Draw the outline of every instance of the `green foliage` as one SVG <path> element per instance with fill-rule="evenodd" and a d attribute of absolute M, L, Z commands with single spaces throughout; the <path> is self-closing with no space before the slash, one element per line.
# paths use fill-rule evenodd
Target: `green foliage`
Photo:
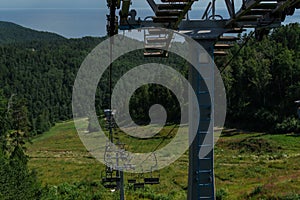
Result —
<path fill-rule="evenodd" d="M 0 145 L 0 174 L 0 199 L 36 199 L 41 194 L 34 174 L 27 169 L 27 160 L 23 150 L 24 141 L 27 133 L 38 134 L 45 132 L 56 122 L 72 118 L 71 107 L 72 86 L 78 69 L 85 56 L 104 38 L 88 38 L 67 40 L 53 34 L 41 33 L 19 27 L 12 24 L 0 23 L 0 50 L 1 54 L 0 65 L 0 86 L 4 92 L 0 91 Z M 296 23 L 277 29 L 260 43 L 252 39 L 225 71 L 223 76 L 228 95 L 228 125 L 252 129 L 283 133 L 288 132 L 299 132 L 299 121 L 296 117 L 296 107 L 292 101 L 300 99 L 300 27 Z M 162 103 L 167 109 L 169 122 L 176 122 L 179 118 L 180 114 L 177 101 L 170 91 L 155 85 L 142 86 L 137 90 L 131 100 L 131 111 L 134 119 L 139 123 L 145 123 L 149 122 L 148 111 L 150 106 L 156 103 Z M 76 184 L 69 184 L 65 183 L 56 187 L 48 186 L 43 189 L 43 199 L 76 199 L 80 195 L 82 199 L 113 199 L 114 195 L 107 197 L 103 188 L 92 192 L 88 183 Z M 132 52 L 114 62 L 113 79 L 113 85 L 127 71 L 133 66 L 137 66 L 146 63 L 159 62 L 153 58 L 144 59 L 141 52 Z M 264 154 L 267 150 L 269 154 L 277 153 L 278 148 L 265 140 L 253 139 L 240 140 L 241 144 L 230 150 L 245 154 L 250 153 Z M 96 106 L 98 112 L 108 107 L 108 86 L 107 82 L 108 72 L 100 81 L 96 96 Z M 174 67 L 187 77 L 187 63 L 171 54 L 168 61 L 159 59 L 160 63 Z M 174 199 L 177 194 L 162 195 L 149 190 L 129 191 L 140 198 L 157 199 Z M 260 167 L 254 167 L 241 172 L 251 178 L 268 172 Z M 263 196 L 264 188 L 260 186 L 251 191 L 249 198 Z M 224 175 L 229 181 L 243 175 L 232 173 L 232 166 L 230 166 L 231 173 Z M 263 154 L 261 158 L 253 157 L 263 163 L 273 159 Z M 285 164 L 275 163 L 269 165 L 270 168 L 284 169 Z M 226 191 L 221 189 L 217 193 L 217 197 L 222 199 L 227 196 Z M 151 149 L 150 144 L 145 141 L 139 141 L 140 146 Z M 247 160 L 247 157 L 240 156 L 232 162 L 241 162 Z M 95 119 L 90 119 L 90 129 L 94 130 Z M 281 197 L 288 199 L 299 199 L 299 195 L 293 195 L 289 197 Z M 232 55 L 240 48 L 237 44 L 232 50 Z M 172 80 L 175 85 L 177 80 Z M 178 199 L 182 199 L 181 195 Z"/>
<path fill-rule="evenodd" d="M 99 123 L 97 118 L 92 116 L 91 114 L 88 119 L 88 124 L 89 122 L 88 126 L 88 130 L 91 134 L 91 132 L 95 132 L 99 131 Z"/>
<path fill-rule="evenodd" d="M 105 39 L 88 37 L 80 39 L 65 39 L 57 38 L 47 33 L 42 33 L 31 30 L 25 29 L 13 24 L 2 22 L 4 39 L 8 37 L 12 31 L 17 33 L 11 35 L 17 40 L 6 39 L 5 43 L 0 41 L 0 51 L 1 55 L 0 64 L 0 86 L 3 90 L 4 95 L 8 97 L 16 95 L 18 99 L 24 99 L 27 107 L 28 130 L 33 135 L 42 133 L 46 131 L 57 122 L 67 120 L 72 118 L 72 109 L 71 105 L 72 97 L 72 88 L 79 68 L 84 59 L 93 48 Z M 168 113 L 168 122 L 177 122 L 180 118 L 180 110 L 176 99 L 170 91 L 160 86 L 141 87 L 134 95 L 131 100 L 131 104 L 133 117 L 138 123 L 146 123 L 149 121 L 148 112 L 148 108 L 156 103 L 160 103 L 164 105 Z M 133 52 L 121 57 L 114 62 L 113 69 L 112 80 L 114 85 L 121 76 L 133 67 L 143 64 L 148 63 L 158 62 L 172 66 L 187 76 L 187 67 L 186 63 L 175 55 L 170 55 L 171 59 L 164 60 L 152 58 L 145 59 L 141 51 L 139 52 Z M 109 96 L 108 71 L 106 71 L 100 81 L 96 96 L 96 109 L 100 117 L 101 110 L 108 108 Z M 26 35 L 33 35 L 31 39 L 19 40 L 18 34 L 26 34 L 28 31 L 33 33 Z M 179 87 L 179 83 L 175 80 L 171 82 Z M 136 81 L 133 77 L 132 82 Z"/>
<path fill-rule="evenodd" d="M 38 134 L 44 133 L 45 131 L 50 130 L 48 129 L 52 126 L 51 125 L 49 117 L 49 111 L 46 109 L 44 109 L 41 114 L 38 115 L 36 119 L 33 123 L 34 123 L 33 131 L 37 133 Z"/>
<path fill-rule="evenodd" d="M 1 149 L 0 150 L 0 198 L 4 200 L 15 200 L 34 199 L 38 199 L 40 194 L 40 186 L 37 181 L 36 174 L 27 168 L 27 157 L 24 152 L 23 146 L 25 143 L 28 122 L 27 119 L 27 109 L 22 100 L 20 99 L 13 100 L 7 101 L 3 95 L 1 90 L 0 93 L 0 122 L 3 122 L 3 126 L 1 127 L 0 138 Z"/>
<path fill-rule="evenodd" d="M 42 41 L 65 40 L 63 37 L 53 33 L 44 32 L 40 32 L 27 28 L 25 28 L 19 25 L 10 22 L 6 22 L 0 21 L 0 44 L 9 43 L 21 42 L 24 43 L 32 41 Z"/>
<path fill-rule="evenodd" d="M 40 194 L 40 187 L 37 182 L 35 173 L 31 172 L 27 169 L 26 162 L 19 157 L 22 155 L 24 159 L 24 155 L 22 150 L 18 149 L 18 152 L 15 151 L 14 157 L 6 158 L 2 155 L 0 155 L 0 193 L 1 199 L 6 200 L 10 200 L 37 199 Z"/>
<path fill-rule="evenodd" d="M 138 89 L 133 95 L 130 101 L 130 110 L 133 120 L 140 124 L 150 123 L 150 119 L 148 115 L 149 110 L 153 104 L 160 104 L 166 109 L 167 113 L 167 122 L 175 123 L 180 121 L 181 112 L 178 101 L 173 93 L 169 90 L 159 85 L 153 84 L 149 84 Z M 177 82 L 173 82 L 174 84 Z M 179 85 L 176 87 L 180 87 Z"/>
<path fill-rule="evenodd" d="M 268 153 L 273 153 L 277 152 L 281 149 L 283 149 L 281 147 L 268 140 L 260 138 L 253 138 L 249 137 L 251 138 L 246 138 L 241 140 L 235 141 L 234 141 L 228 145 L 231 149 L 235 149 L 239 150 L 240 153 L 245 153 L 245 152 L 261 154 Z"/>
<path fill-rule="evenodd" d="M 298 24 L 291 24 L 275 30 L 261 42 L 257 42 L 252 38 L 246 46 L 223 73 L 224 82 L 227 89 L 228 106 L 227 125 L 237 127 L 274 132 L 278 130 L 282 132 L 298 131 L 293 123 L 286 122 L 287 118 L 296 117 L 296 106 L 292 103 L 300 97 L 300 38 L 300 29 Z M 56 122 L 72 118 L 71 105 L 72 87 L 78 70 L 83 60 L 94 47 L 101 42 L 104 38 L 63 39 L 58 36 L 26 29 L 13 24 L 1 23 L 4 38 L 11 37 L 22 38 L 15 34 L 10 37 L 9 33 L 14 32 L 21 34 L 32 32 L 32 38 L 22 40 L 18 39 L 14 40 L 8 39 L 0 45 L 1 58 L 0 63 L 0 85 L 6 98 L 15 94 L 21 99 L 25 99 L 27 108 L 28 130 L 33 134 L 40 134 L 47 130 Z M 180 120 L 180 111 L 177 99 L 169 90 L 157 85 L 150 85 L 139 88 L 130 99 L 131 114 L 136 123 L 144 124 L 149 122 L 148 110 L 151 106 L 158 103 L 164 105 L 168 114 L 168 122 L 175 123 Z M 115 61 L 113 66 L 113 86 L 121 76 L 133 67 L 147 63 L 153 63 L 157 62 L 173 67 L 187 77 L 188 64 L 176 55 L 170 54 L 169 59 L 144 58 L 139 50 L 122 56 Z M 96 95 L 96 109 L 98 113 L 102 110 L 108 108 L 109 93 L 108 82 L 108 70 L 100 80 Z M 231 51 L 231 55 L 238 51 L 239 47 L 237 44 Z M 219 67 L 224 63 L 224 58 L 216 61 Z M 170 80 L 179 87 L 178 81 Z M 133 76 L 132 82 L 136 81 Z"/>
<path fill-rule="evenodd" d="M 224 200 L 227 196 L 228 194 L 226 190 L 222 188 L 216 191 L 216 200 Z"/>
<path fill-rule="evenodd" d="M 290 194 L 285 196 L 279 199 L 283 200 L 300 200 L 300 194 Z"/>
<path fill-rule="evenodd" d="M 289 194 L 296 194 L 300 189 L 299 169 L 300 163 L 299 155 L 300 139 L 297 135 L 291 134 L 277 134 L 277 135 L 226 130 L 222 137 L 217 142 L 215 150 L 215 178 L 217 191 L 216 195 L 221 195 L 223 199 L 264 199 L 275 200 L 284 199 Z M 105 200 L 118 200 L 118 192 L 113 193 L 103 187 L 101 183 L 101 172 L 105 171 L 105 166 L 94 159 L 87 153 L 78 136 L 73 121 L 68 122 L 59 123 L 48 132 L 35 138 L 32 143 L 27 146 L 29 155 L 34 158 L 29 161 L 29 165 L 31 169 L 37 169 L 38 175 L 43 184 L 47 184 L 52 195 L 55 195 L 56 188 L 65 184 L 70 185 L 66 188 L 72 188 L 69 194 L 62 193 L 51 199 L 57 199 L 73 195 L 72 192 L 79 193 L 78 199 L 98 194 Z M 181 200 L 186 199 L 187 195 L 188 179 L 188 153 L 186 153 L 174 163 L 164 169 L 154 172 L 152 176 L 160 175 L 160 185 L 146 185 L 145 189 L 140 189 L 134 190 L 132 185 L 125 180 L 125 194 L 127 200 L 143 199 L 142 194 L 145 199 L 158 198 L 176 200 Z M 118 137 L 127 144 L 131 152 L 149 152 L 171 131 L 173 126 L 169 126 L 162 135 L 158 135 L 151 141 L 134 139 L 118 131 Z M 253 192 L 258 185 L 262 187 L 263 191 L 253 197 L 247 196 Z M 139 181 L 143 179 L 137 175 L 125 173 L 125 179 L 130 179 L 135 178 Z M 81 183 L 86 185 L 87 189 L 80 189 L 77 185 Z M 44 189 L 43 191 L 45 198 L 50 197 Z M 244 148 L 241 144 L 241 140 L 248 148 Z M 76 155 L 75 159 L 65 155 Z M 166 143 L 161 146 L 163 146 L 171 140 L 167 139 Z M 174 129 L 172 135 L 177 133 Z M 148 177 L 148 173 L 142 177 Z M 232 148 L 234 143 L 236 148 Z M 223 195 L 226 191 L 227 195 Z"/>
<path fill-rule="evenodd" d="M 72 94 L 72 88 L 76 74 L 83 60 L 87 55 L 91 49 L 95 47 L 103 38 L 93 38 L 73 39 L 67 40 L 53 34 L 43 33 L 31 30 L 24 29 L 12 24 L 0 23 L 0 27 L 5 26 L 3 30 L 3 38 L 9 37 L 10 33 L 16 31 L 16 34 L 11 34 L 17 41 L 0 42 L 0 52 L 1 56 L 0 63 L 0 86 L 3 91 L 3 95 L 13 100 L 18 99 L 23 102 L 19 102 L 19 112 L 27 113 L 23 121 L 28 119 L 27 130 L 33 134 L 39 134 L 48 130 L 56 122 L 72 118 L 71 106 Z M 18 34 L 25 34 L 24 31 L 27 33 L 28 31 L 32 34 L 26 34 L 33 38 L 26 40 L 26 36 L 23 41 L 15 35 Z M 23 104 L 27 107 L 22 107 Z"/>
<path fill-rule="evenodd" d="M 7 114 L 7 100 L 4 96 L 2 90 L 0 90 L 0 125 L 1 123 L 0 130 L 0 155 L 5 153 L 4 152 L 7 150 L 6 144 L 7 146 L 7 141 L 6 137 L 8 128 L 8 121 L 7 117 L 5 117 Z"/>
<path fill-rule="evenodd" d="M 93 184 L 86 182 L 79 182 L 74 184 L 64 183 L 60 184 L 57 186 L 50 186 L 48 185 L 43 188 L 42 193 L 41 200 L 101 200 L 105 200 L 106 199 L 104 195 L 105 192 L 103 187 L 98 186 L 98 184 Z"/>
<path fill-rule="evenodd" d="M 174 199 L 174 197 L 175 193 L 171 193 L 165 192 L 165 194 L 159 194 L 155 193 L 151 187 L 147 187 L 139 189 L 133 190 L 135 189 L 130 189 L 128 192 L 130 196 L 135 196 L 139 199 L 143 199 L 160 200 L 170 200 Z"/>
<path fill-rule="evenodd" d="M 227 91 L 228 104 L 227 121 L 227 126 L 229 126 L 272 132 L 295 132 L 299 131 L 298 126 L 295 121 L 296 113 L 296 106 L 293 101 L 300 99 L 300 53 L 300 41 L 299 37 L 300 33 L 300 24 L 291 24 L 274 30 L 271 34 L 262 41 L 258 42 L 252 37 L 249 43 L 242 49 L 240 53 L 233 61 L 224 72 L 223 77 Z M 230 51 L 233 56 L 240 47 L 237 45 Z M 223 60 L 217 60 L 218 65 L 221 66 Z"/>
<path fill-rule="evenodd" d="M 257 186 L 257 188 L 256 186 L 252 192 L 251 192 L 250 196 L 254 196 L 262 193 L 263 191 L 263 187 L 261 186 Z"/>
<path fill-rule="evenodd" d="M 300 123 L 299 119 L 293 117 L 289 117 L 285 119 L 280 123 L 276 124 L 276 126 L 275 130 L 277 133 L 288 132 L 295 132 L 299 133 L 300 131 Z"/>

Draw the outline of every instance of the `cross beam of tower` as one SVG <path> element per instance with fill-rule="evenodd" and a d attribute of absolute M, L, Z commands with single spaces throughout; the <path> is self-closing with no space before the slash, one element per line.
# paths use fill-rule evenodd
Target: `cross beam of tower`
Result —
<path fill-rule="evenodd" d="M 192 0 L 146 0 L 153 11 L 153 15 L 144 20 L 137 18 L 137 10 L 130 10 L 130 6 L 135 0 L 107 0 L 111 11 L 119 10 L 119 17 L 111 13 L 110 22 L 108 28 L 108 33 L 117 33 L 117 29 L 122 30 L 128 30 L 136 28 L 148 28 L 148 36 L 150 37 L 145 39 L 145 47 L 144 56 L 155 57 L 168 57 L 168 52 L 149 47 L 150 41 L 165 45 L 169 43 L 172 36 L 166 34 L 162 37 L 160 33 L 155 39 L 155 28 L 163 28 L 172 29 L 185 34 L 200 43 L 212 57 L 217 56 L 226 55 L 225 49 L 232 47 L 228 42 L 233 42 L 238 38 L 230 36 L 223 36 L 228 33 L 230 34 L 241 33 L 248 28 L 255 28 L 256 39 L 261 39 L 264 34 L 267 34 L 270 29 L 279 27 L 285 19 L 287 15 L 293 15 L 295 10 L 300 8 L 300 0 L 224 0 L 229 17 L 225 17 L 217 14 L 216 7 L 216 0 L 212 0 L 205 6 L 202 1 Z M 199 158 L 199 154 L 200 148 L 208 147 L 213 144 L 213 128 L 209 128 L 209 122 L 200 118 L 199 127 L 195 138 L 189 150 L 189 173 L 188 200 L 208 199 L 215 200 L 214 171 L 214 154 L 213 149 L 208 155 L 203 158 Z M 211 120 L 213 120 L 214 110 L 214 103 L 205 97 L 209 94 L 212 100 L 214 95 L 209 93 L 203 80 L 192 67 L 189 72 L 189 78 L 194 90 L 197 94 L 199 110 L 206 115 L 210 115 Z M 188 14 L 191 9 L 196 7 L 196 3 L 204 11 L 202 18 L 194 20 L 188 19 Z M 206 63 L 207 70 L 211 72 L 209 78 L 213 81 L 213 63 Z M 203 137 L 208 136 L 211 139 L 204 143 Z M 238 9 L 235 5 L 241 5 Z M 114 6 L 113 10 L 110 6 Z"/>

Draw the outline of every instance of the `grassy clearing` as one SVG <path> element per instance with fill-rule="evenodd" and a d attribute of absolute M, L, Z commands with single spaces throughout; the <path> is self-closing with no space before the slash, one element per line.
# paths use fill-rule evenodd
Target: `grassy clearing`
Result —
<path fill-rule="evenodd" d="M 216 186 L 219 195 L 225 197 L 224 199 L 297 199 L 300 189 L 300 138 L 295 135 L 270 135 L 258 133 L 245 133 L 234 130 L 226 130 L 218 142 L 215 151 L 215 164 Z M 69 183 L 88 182 L 97 185 L 93 190 L 100 192 L 104 199 L 117 199 L 117 195 L 106 190 L 100 185 L 101 173 L 104 169 L 103 165 L 91 157 L 82 144 L 76 133 L 73 122 L 59 123 L 48 132 L 33 139 L 31 144 L 27 144 L 27 152 L 30 157 L 29 166 L 37 171 L 39 178 L 44 185 L 58 185 L 64 183 Z M 188 163 L 188 155 L 186 152 L 180 159 L 168 167 L 160 171 L 161 184 L 147 187 L 143 190 L 139 190 L 135 191 L 127 185 L 126 188 L 127 199 L 186 199 Z M 162 147 L 169 142 L 176 133 L 176 128 L 169 126 L 164 129 L 161 134 L 151 141 L 143 140 L 135 140 L 121 133 L 119 135 L 120 139 L 124 142 L 130 145 L 129 149 L 133 151 L 150 151 L 165 138 Z M 129 174 L 125 174 L 125 178 L 137 177 Z"/>
<path fill-rule="evenodd" d="M 228 193 L 227 199 L 267 199 L 273 197 L 274 199 L 292 194 L 299 193 L 300 189 L 299 180 L 300 182 L 300 151 L 300 138 L 293 135 L 269 135 L 257 133 L 251 133 L 245 134 L 239 133 L 226 136 L 226 132 L 219 141 L 216 150 L 216 177 L 217 187 L 225 189 Z"/>
<path fill-rule="evenodd" d="M 71 122 L 56 124 L 50 131 L 33 139 L 31 144 L 27 144 L 27 153 L 30 157 L 29 166 L 33 169 L 37 170 L 38 175 L 43 184 L 47 184 L 54 185 L 65 182 L 75 182 L 85 180 L 97 180 L 99 173 L 103 168 L 98 162 L 89 155 L 76 133 L 73 122 Z"/>

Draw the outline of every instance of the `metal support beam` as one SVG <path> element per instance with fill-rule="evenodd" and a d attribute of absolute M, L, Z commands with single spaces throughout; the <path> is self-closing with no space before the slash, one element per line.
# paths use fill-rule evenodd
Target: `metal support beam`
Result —
<path fill-rule="evenodd" d="M 132 0 L 123 0 L 122 3 L 122 5 L 120 13 L 120 19 L 123 20 L 124 20 L 125 17 L 125 21 L 127 19 L 129 12 L 131 1 Z"/>
<path fill-rule="evenodd" d="M 120 174 L 120 200 L 125 200 L 125 196 L 124 185 L 124 173 L 121 169 Z"/>
<path fill-rule="evenodd" d="M 208 15 L 209 10 L 211 7 L 212 3 L 210 1 L 208 5 L 206 8 L 206 10 L 205 10 L 203 15 L 201 19 L 203 19 L 207 20 L 209 16 Z"/>
<path fill-rule="evenodd" d="M 154 12 L 155 13 L 156 13 L 158 9 L 156 3 L 155 4 L 154 0 L 147 0 L 148 3 Z"/>
<path fill-rule="evenodd" d="M 209 53 L 201 52 L 195 52 L 194 58 L 197 59 L 199 69 L 200 68 L 205 68 L 206 73 L 206 77 L 201 77 L 197 70 L 190 66 L 189 75 L 189 79 L 192 86 L 197 95 L 199 109 L 200 111 L 200 122 L 196 122 L 190 119 L 190 123 L 199 125 L 196 136 L 189 149 L 189 161 L 188 192 L 188 200 L 195 200 L 202 199 L 215 200 L 214 169 L 214 154 L 213 150 L 214 138 L 213 128 L 214 112 L 214 94 L 210 94 L 206 84 L 204 83 L 209 81 L 212 87 L 214 87 L 214 63 L 207 57 L 210 56 L 213 58 L 214 46 L 215 40 L 212 39 L 208 40 L 197 40 L 204 48 Z M 203 155 L 199 156 L 200 148 L 207 148 L 211 149 L 208 154 L 203 157 Z M 193 109 L 189 112 L 195 112 Z M 193 133 L 189 134 L 193 136 Z M 193 116 L 193 113 L 190 115 Z"/>
<path fill-rule="evenodd" d="M 231 0 L 225 0 L 226 6 L 229 14 L 232 19 L 234 15 L 234 11 L 235 13 L 233 6 L 232 8 L 232 4 Z"/>

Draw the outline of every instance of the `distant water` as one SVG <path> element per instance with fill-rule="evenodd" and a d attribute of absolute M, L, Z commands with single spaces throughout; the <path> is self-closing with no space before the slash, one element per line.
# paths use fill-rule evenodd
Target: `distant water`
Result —
<path fill-rule="evenodd" d="M 61 35 L 68 38 L 78 38 L 86 36 L 102 36 L 106 35 L 106 15 L 109 11 L 107 9 L 103 9 L 98 9 L 0 9 L 0 21 L 8 21 L 13 22 L 17 24 L 37 30 L 53 32 Z M 300 12 L 299 10 L 291 17 L 287 17 L 285 24 L 295 22 L 300 22 Z M 138 15 L 143 19 L 144 17 L 152 15 L 152 11 L 148 9 L 138 9 Z M 201 17 L 202 13 L 204 13 L 199 10 L 194 10 L 190 16 L 192 19 Z M 220 10 L 218 14 L 224 14 L 226 10 Z"/>

